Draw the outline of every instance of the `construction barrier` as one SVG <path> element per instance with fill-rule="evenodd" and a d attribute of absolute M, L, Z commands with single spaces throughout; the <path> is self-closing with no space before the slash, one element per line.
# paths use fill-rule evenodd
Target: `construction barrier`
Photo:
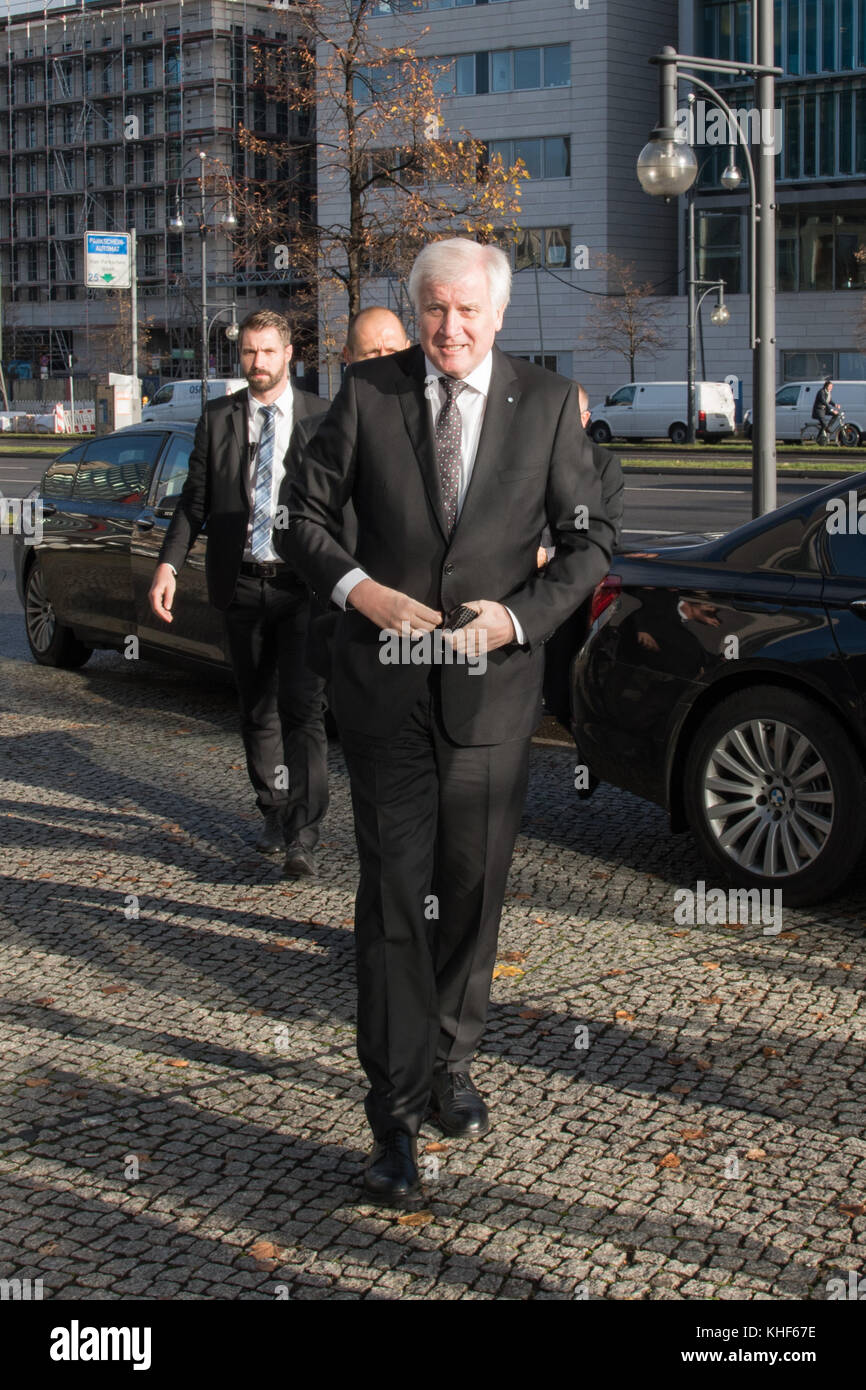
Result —
<path fill-rule="evenodd" d="M 66 409 L 61 403 L 57 403 L 51 413 L 0 412 L 0 431 L 59 434 L 60 433 L 95 433 L 95 407 L 72 410 Z"/>

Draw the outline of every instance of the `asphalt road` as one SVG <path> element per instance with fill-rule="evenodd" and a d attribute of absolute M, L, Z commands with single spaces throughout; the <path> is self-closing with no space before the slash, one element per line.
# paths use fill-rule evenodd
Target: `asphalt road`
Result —
<path fill-rule="evenodd" d="M 723 533 L 748 520 L 751 514 L 751 490 L 749 478 L 683 472 L 675 474 L 647 474 L 627 475 L 625 522 L 625 538 L 628 543 L 649 535 L 702 532 Z M 46 458 L 22 457 L 0 458 L 0 494 L 10 497 L 25 496 L 39 480 L 48 462 Z M 789 501 L 821 484 L 808 480 L 784 479 L 779 482 L 779 502 Z"/>

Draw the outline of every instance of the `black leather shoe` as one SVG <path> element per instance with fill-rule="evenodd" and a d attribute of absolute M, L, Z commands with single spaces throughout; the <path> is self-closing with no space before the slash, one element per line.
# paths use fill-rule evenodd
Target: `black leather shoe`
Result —
<path fill-rule="evenodd" d="M 413 1202 L 420 1195 L 420 1184 L 417 1163 L 417 1141 L 403 1130 L 392 1130 L 387 1132 L 383 1139 L 375 1141 L 368 1164 L 363 1177 L 363 1186 L 368 1196 L 385 1205 L 400 1206 Z"/>
<path fill-rule="evenodd" d="M 277 855 L 283 850 L 285 838 L 283 815 L 282 811 L 275 809 L 265 812 L 264 825 L 261 834 L 256 844 L 256 849 L 261 853 L 268 855 Z"/>
<path fill-rule="evenodd" d="M 283 875 L 287 877 L 317 877 L 317 868 L 315 858 L 312 851 L 303 846 L 300 842 L 294 841 L 286 847 Z"/>
<path fill-rule="evenodd" d="M 433 1077 L 431 1088 L 431 1115 L 434 1121 L 444 1133 L 452 1137 L 478 1138 L 487 1133 L 490 1127 L 487 1106 L 474 1085 L 468 1072 L 447 1073 L 438 1071 Z"/>

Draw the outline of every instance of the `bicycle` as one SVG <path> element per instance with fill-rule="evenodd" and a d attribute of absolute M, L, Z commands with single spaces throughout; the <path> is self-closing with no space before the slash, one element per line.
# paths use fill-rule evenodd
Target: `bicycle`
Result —
<path fill-rule="evenodd" d="M 845 423 L 845 412 L 840 410 L 826 426 L 812 419 L 801 429 L 800 440 L 803 445 L 814 443 L 819 446 L 834 444 L 845 447 L 856 447 L 859 442 L 859 432 L 854 425 Z"/>

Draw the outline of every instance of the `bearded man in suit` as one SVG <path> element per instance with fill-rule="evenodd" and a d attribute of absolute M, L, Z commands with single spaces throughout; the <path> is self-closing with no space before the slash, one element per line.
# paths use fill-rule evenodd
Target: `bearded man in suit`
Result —
<path fill-rule="evenodd" d="M 290 327 L 284 316 L 266 309 L 249 315 L 240 326 L 239 356 L 249 388 L 209 403 L 198 424 L 185 483 L 163 543 L 150 592 L 151 609 L 163 620 L 171 623 L 177 576 L 196 537 L 207 522 L 206 572 L 210 602 L 224 614 L 228 648 L 239 697 L 241 722 L 248 772 L 264 822 L 257 846 L 263 854 L 284 854 L 284 874 L 289 877 L 311 876 L 317 873 L 314 851 L 328 803 L 327 742 L 324 726 L 324 681 L 307 668 L 305 655 L 310 609 L 310 594 L 302 578 L 278 553 L 273 542 L 279 530 L 278 500 L 286 469 L 290 440 L 296 424 L 324 414 L 328 404 L 292 385 L 288 371 L 293 352 Z"/>
<path fill-rule="evenodd" d="M 350 776 L 360 867 L 355 919 L 358 996 L 358 1053 L 370 1084 L 364 1107 L 375 1139 L 363 1183 L 369 1197 L 390 1205 L 412 1204 L 419 1192 L 416 1138 L 429 1104 L 435 1122 L 449 1136 L 477 1138 L 489 1129 L 489 1114 L 468 1070 L 484 1029 L 505 885 L 527 785 L 530 739 L 540 717 L 545 641 L 603 577 L 610 561 L 614 529 L 607 516 L 573 381 L 499 352 L 494 343 L 510 295 L 510 261 L 495 247 L 455 238 L 426 246 L 413 265 L 408 288 L 417 312 L 420 345 L 348 368 L 340 392 L 300 457 L 291 492 L 288 555 L 319 596 L 344 608 L 335 637 L 331 699 Z M 339 542 L 344 506 L 351 499 L 357 518 L 357 541 L 351 554 Z M 443 616 L 460 604 L 477 615 L 449 638 L 440 631 Z M 556 552 L 543 571 L 536 566 L 538 542 L 549 524 Z M 403 635 L 409 654 L 393 661 L 394 635 Z"/>

